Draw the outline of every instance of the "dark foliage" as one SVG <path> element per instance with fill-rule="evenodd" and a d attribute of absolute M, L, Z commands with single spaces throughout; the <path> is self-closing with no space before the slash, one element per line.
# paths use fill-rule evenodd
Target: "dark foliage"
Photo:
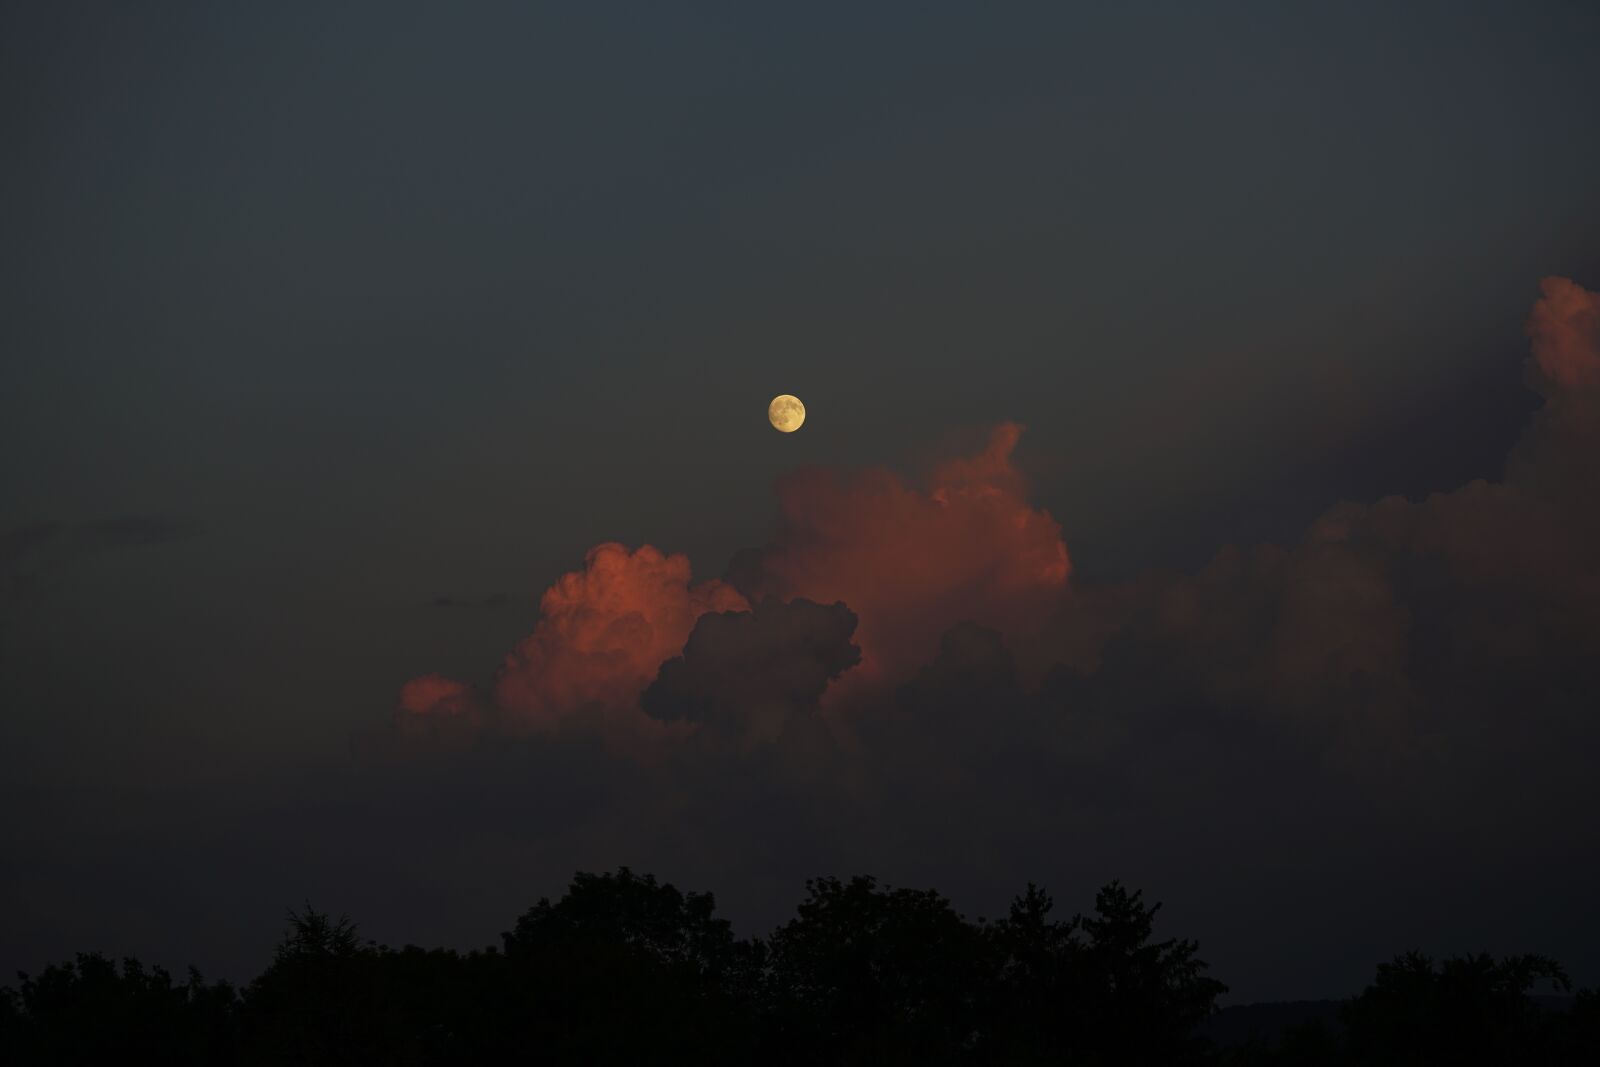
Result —
<path fill-rule="evenodd" d="M 1528 996 L 1535 983 L 1545 979 L 1564 992 L 1570 990 L 1570 981 L 1557 963 L 1537 956 L 1519 956 L 1497 961 L 1484 954 L 1448 960 L 1438 967 L 1425 955 L 1410 953 L 1378 968 L 1376 981 L 1346 1007 L 1343 1016 L 1350 1048 L 1372 1063 L 1408 1064 L 1438 1061 L 1471 1062 L 1475 1055 L 1508 1062 L 1516 1052 L 1536 1047 L 1541 1035 L 1541 1013 Z"/>
<path fill-rule="evenodd" d="M 1194 942 L 1153 938 L 1158 906 L 1114 883 L 1100 890 L 1093 914 L 1057 919 L 1049 895 L 1031 884 L 999 922 L 969 922 L 935 892 L 885 887 L 866 877 L 813 880 L 795 916 L 765 941 L 736 939 L 709 894 L 686 893 L 624 868 L 614 874 L 579 874 L 560 901 L 541 900 L 502 935 L 502 947 L 470 952 L 390 948 L 361 939 L 354 924 L 307 908 L 289 914 L 288 929 L 268 968 L 241 992 L 192 972 L 182 984 L 161 969 L 85 954 L 0 990 L 0 1062 L 20 1064 L 435 1064 L 480 1063 L 1079 1064 L 1584 1064 L 1600 1061 L 1600 996 L 1585 990 L 1556 1010 L 1531 994 L 1543 984 L 1565 992 L 1570 984 L 1558 964 L 1540 957 L 1431 959 L 1411 953 L 1379 967 L 1374 984 L 1343 1007 L 1337 1023 L 1302 1020 L 1264 1039 L 1222 1048 L 1197 1035 L 1226 987 L 1207 975 Z"/>
<path fill-rule="evenodd" d="M 1294 1027 L 1271 1045 L 1255 1042 L 1233 1051 L 1226 1061 L 1233 1064 L 1368 1065 L 1375 1067 L 1422 1067 L 1426 1065 L 1572 1065 L 1600 1062 L 1600 998 L 1585 990 L 1566 1004 L 1564 999 L 1531 995 L 1542 984 L 1563 994 L 1571 989 L 1567 975 L 1556 961 L 1530 954 L 1496 959 L 1483 954 L 1447 959 L 1440 963 L 1413 951 L 1379 966 L 1374 983 L 1342 1007 L 1335 1027 L 1319 1021 Z"/>
<path fill-rule="evenodd" d="M 773 935 L 770 955 L 768 1005 L 773 1025 L 773 1058 L 799 1063 L 937 1062 L 957 1058 L 980 1045 L 985 1022 L 981 1010 L 985 984 L 993 970 L 983 930 L 966 922 L 936 892 L 882 889 L 870 878 L 858 877 L 846 883 L 830 878 L 808 882 L 809 898 L 798 908 L 798 915 Z"/>
<path fill-rule="evenodd" d="M 176 985 L 168 972 L 158 966 L 147 970 L 135 959 L 123 960 L 120 968 L 100 954 L 79 954 L 72 962 L 48 966 L 36 977 L 20 975 L 20 987 L 0 992 L 0 1061 L 15 1063 L 88 1063 L 141 1062 L 179 1064 L 206 1064 L 233 1061 L 237 1055 L 238 997 L 226 982 L 209 984 L 192 968 L 185 983 Z"/>
<path fill-rule="evenodd" d="M 554 1062 L 643 1063 L 653 1061 L 746 1062 L 754 1042 L 763 955 L 760 943 L 736 941 L 727 922 L 714 916 L 714 898 L 709 894 L 684 893 L 623 868 L 615 875 L 578 874 L 567 894 L 557 904 L 543 899 L 503 935 L 505 951 L 502 1006 L 507 1018 L 517 1020 L 506 1051 L 539 1049 Z"/>

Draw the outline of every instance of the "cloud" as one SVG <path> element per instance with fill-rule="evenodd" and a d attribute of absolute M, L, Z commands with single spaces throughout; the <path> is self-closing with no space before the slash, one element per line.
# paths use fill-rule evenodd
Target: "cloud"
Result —
<path fill-rule="evenodd" d="M 1476 481 L 1414 501 L 1399 497 L 1332 505 L 1294 545 L 1225 546 L 1195 574 L 1150 572 L 1116 585 L 1069 584 L 1070 562 L 1054 518 L 1031 504 L 1012 458 L 1021 427 L 997 426 L 981 453 L 942 464 L 921 488 L 886 470 L 796 472 L 780 479 L 778 528 L 766 546 L 741 554 L 727 580 L 693 584 L 684 558 L 604 544 L 545 594 L 538 623 L 486 694 L 435 675 L 412 680 L 401 694 L 403 714 L 446 723 L 492 722 L 540 729 L 579 722 L 622 733 L 655 723 L 653 739 L 681 753 L 658 764 L 660 796 L 691 807 L 702 786 L 671 778 L 673 766 L 722 781 L 719 803 L 755 772 L 718 761 L 758 759 L 781 771 L 792 811 L 805 789 L 830 789 L 864 826 L 934 835 L 955 815 L 941 796 L 969 795 L 971 833 L 1002 796 L 1011 808 L 1131 802 L 1137 796 L 1226 806 L 1255 786 L 1294 792 L 1359 778 L 1395 805 L 1526 806 L 1490 770 L 1506 751 L 1544 752 L 1552 781 L 1575 797 L 1587 788 L 1564 776 L 1600 728 L 1583 704 L 1600 686 L 1600 492 L 1591 470 L 1600 449 L 1600 392 L 1569 372 L 1588 294 L 1547 279 L 1529 331 L 1548 398 L 1508 460 L 1503 482 Z M 823 700 L 840 716 L 807 716 Z M 840 686 L 866 671 L 874 685 Z"/>
<path fill-rule="evenodd" d="M 1592 474 L 1600 450 L 1600 396 L 1584 369 L 1596 354 L 1592 296 L 1564 279 L 1546 278 L 1528 330 L 1548 398 L 1508 460 L 1504 482 L 1477 481 L 1415 501 L 1392 495 L 1372 503 L 1344 502 L 1323 513 L 1297 545 L 1225 546 L 1195 575 L 1147 575 L 1118 589 L 1068 598 L 1053 630 L 1096 645 L 1075 660 L 1072 699 L 1085 707 L 1117 707 L 1123 715 L 1149 715 L 1151 708 L 1204 705 L 1213 714 L 1245 716 L 1339 767 L 1375 769 L 1420 761 L 1493 761 L 1493 745 L 1536 745 L 1566 729 L 1591 730 L 1572 721 L 1576 696 L 1600 687 L 1600 483 Z"/>
<path fill-rule="evenodd" d="M 1600 295 L 1589 291 L 1567 278 L 1552 276 L 1541 281 L 1542 296 L 1535 304 L 1525 330 L 1532 343 L 1533 362 L 1545 379 L 1561 389 L 1600 386 Z"/>
<path fill-rule="evenodd" d="M 0 534 L 0 595 L 15 597 L 29 595 L 49 586 L 58 577 L 84 559 L 110 551 L 172 543 L 192 538 L 201 532 L 201 523 L 189 517 L 137 514 L 107 517 L 81 522 L 42 521 L 19 526 Z"/>
<path fill-rule="evenodd" d="M 663 661 L 681 651 L 697 618 L 707 612 L 745 610 L 749 604 L 730 586 L 716 579 L 692 585 L 689 560 L 681 554 L 666 555 L 648 544 L 632 551 L 620 544 L 603 543 L 587 552 L 584 570 L 566 573 L 542 595 L 535 629 L 507 655 L 486 703 L 499 724 L 514 730 L 552 731 L 586 712 L 625 724 L 641 718 L 636 711 L 637 698 Z M 413 714 L 458 714 L 466 705 L 468 688 L 462 683 L 429 674 L 406 683 L 401 692 L 401 711 Z"/>
<path fill-rule="evenodd" d="M 1036 742 L 1030 699 L 1022 687 L 1014 655 L 1001 632 L 966 621 L 946 631 L 940 638 L 938 654 L 895 692 L 880 710 L 855 716 L 860 734 L 883 765 L 875 773 L 886 778 L 922 775 L 947 790 L 959 785 L 965 787 L 988 777 L 1004 757 Z M 923 792 L 913 786 L 913 795 Z"/>
<path fill-rule="evenodd" d="M 425 602 L 425 606 L 440 608 L 465 608 L 469 607 L 490 608 L 507 608 L 518 602 L 505 592 L 483 595 L 458 595 L 440 594 Z"/>
<path fill-rule="evenodd" d="M 681 655 L 666 661 L 640 701 L 645 713 L 664 721 L 687 721 L 772 739 L 792 715 L 816 707 L 829 683 L 859 662 L 861 650 L 850 639 L 856 628 L 857 616 L 841 603 L 825 606 L 801 599 L 786 603 L 768 598 L 749 611 L 702 614 Z"/>
<path fill-rule="evenodd" d="M 863 669 L 875 677 L 902 681 L 936 653 L 940 635 L 953 624 L 968 619 L 1009 633 L 1036 629 L 1050 615 L 1065 588 L 1071 567 L 1058 522 L 1026 500 L 1024 480 L 1011 461 L 1023 428 L 1008 422 L 995 428 L 983 452 L 939 466 L 926 488 L 913 487 L 891 471 L 877 467 L 846 474 L 811 468 L 785 475 L 777 485 L 780 507 L 777 533 L 766 547 L 737 560 L 729 578 L 749 596 L 803 597 L 822 603 L 843 601 L 861 617 L 858 639 L 863 651 Z"/>
<path fill-rule="evenodd" d="M 947 461 L 920 487 L 885 469 L 795 471 L 778 480 L 778 526 L 766 546 L 739 554 L 726 580 L 692 585 L 686 558 L 606 543 L 544 594 L 536 629 L 512 652 L 487 696 L 434 675 L 416 679 L 402 692 L 402 711 L 472 722 L 478 714 L 536 730 L 579 721 L 627 731 L 647 721 L 744 729 L 767 736 L 842 679 L 865 682 L 835 690 L 829 700 L 861 717 L 863 737 L 917 729 L 1032 703 L 1030 724 L 1058 718 L 1061 735 L 1109 737 L 1076 712 L 1107 708 L 1121 728 L 1179 706 L 1288 733 L 1337 765 L 1399 759 L 1432 743 L 1441 700 L 1465 701 L 1462 717 L 1486 714 L 1486 682 L 1475 696 L 1462 680 L 1494 670 L 1506 678 L 1533 664 L 1600 656 L 1600 506 L 1590 463 L 1600 451 L 1600 396 L 1583 369 L 1597 357 L 1593 296 L 1566 279 L 1546 279 L 1529 323 L 1533 363 L 1542 375 L 1548 401 L 1510 457 L 1504 482 L 1478 481 L 1416 501 L 1397 497 L 1334 505 L 1293 545 L 1225 546 L 1196 574 L 1150 573 L 1117 585 L 1069 587 L 1070 561 L 1056 520 L 1031 504 L 1013 458 L 1022 427 L 1001 423 L 978 454 Z M 1053 683 L 1024 698 L 1022 691 L 1054 667 Z"/>
<path fill-rule="evenodd" d="M 536 628 L 509 655 L 484 703 L 486 718 L 509 727 L 544 731 L 575 723 L 628 732 L 643 724 L 723 717 L 735 686 L 755 686 L 758 680 L 744 674 L 757 656 L 768 656 L 760 685 L 805 682 L 804 691 L 821 690 L 860 661 L 874 680 L 894 682 L 908 677 L 936 651 L 942 631 L 968 619 L 1011 631 L 1032 631 L 1048 618 L 1066 587 L 1070 564 L 1057 522 L 1026 501 L 1024 480 L 1011 461 L 1022 427 L 1009 422 L 995 428 L 982 452 L 939 465 L 926 488 L 914 488 L 889 470 L 873 468 L 848 474 L 806 469 L 779 480 L 780 518 L 776 538 L 762 550 L 743 554 L 728 578 L 691 585 L 689 560 L 645 546 L 635 551 L 608 542 L 589 550 L 584 570 L 566 574 L 542 596 Z M 464 684 L 428 675 L 408 683 L 401 696 L 402 714 L 459 716 L 469 700 Z M 709 622 L 692 657 L 685 647 L 697 619 L 710 613 L 749 612 L 750 600 L 778 602 L 737 619 Z M 663 663 L 681 655 L 652 695 L 649 716 L 641 713 L 637 700 Z M 843 661 L 841 652 L 860 617 L 859 650 Z M 781 703 L 777 690 L 747 688 L 747 697 Z M 706 680 L 711 670 L 730 671 L 736 680 L 709 687 Z M 825 626 L 827 633 L 809 644 L 804 629 Z M 817 684 L 810 680 L 819 663 L 828 667 Z"/>
<path fill-rule="evenodd" d="M 27 560 L 51 557 L 58 561 L 113 549 L 153 545 L 183 540 L 197 535 L 201 529 L 200 522 L 190 518 L 155 515 L 123 515 L 73 523 L 54 521 L 37 522 L 13 528 L 0 535 L 0 565 L 15 565 Z"/>
<path fill-rule="evenodd" d="M 473 712 L 479 699 L 470 685 L 435 674 L 429 674 L 409 680 L 402 686 L 398 704 L 402 711 L 412 715 L 440 714 L 454 716 L 467 715 Z"/>
<path fill-rule="evenodd" d="M 471 748 L 479 739 L 489 711 L 482 693 L 471 685 L 436 674 L 429 674 L 408 680 L 401 688 L 397 709 L 390 731 L 364 731 L 355 738 L 355 747 L 369 757 L 380 760 L 404 760 L 409 756 L 426 756 L 441 752 L 457 752 Z"/>

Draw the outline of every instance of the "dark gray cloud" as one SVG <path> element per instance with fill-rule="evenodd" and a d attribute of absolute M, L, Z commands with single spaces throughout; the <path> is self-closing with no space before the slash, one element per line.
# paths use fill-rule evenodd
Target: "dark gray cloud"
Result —
<path fill-rule="evenodd" d="M 748 612 L 707 613 L 699 618 L 681 654 L 662 663 L 657 678 L 642 694 L 639 705 L 646 714 L 664 721 L 684 721 L 725 730 L 763 734 L 781 730 L 791 714 L 815 709 L 829 683 L 860 662 L 860 648 L 850 641 L 858 619 L 842 602 L 826 606 L 802 599 L 783 602 L 768 597 Z"/>
<path fill-rule="evenodd" d="M 0 534 L 0 588 L 8 597 L 25 597 L 44 591 L 81 561 L 92 556 L 124 549 L 152 546 L 194 538 L 202 531 L 202 524 L 193 518 L 158 515 L 122 515 L 77 522 L 41 521 L 17 526 Z"/>
<path fill-rule="evenodd" d="M 440 594 L 433 597 L 426 602 L 427 607 L 479 608 L 502 609 L 510 607 L 527 607 L 529 598 L 517 596 L 503 592 L 487 594 Z"/>
<path fill-rule="evenodd" d="M 79 522 L 42 521 L 15 527 L 0 535 L 0 565 L 15 565 L 43 557 L 65 559 L 95 552 L 165 543 L 195 536 L 201 531 L 201 524 L 193 518 L 155 515 L 123 515 Z"/>

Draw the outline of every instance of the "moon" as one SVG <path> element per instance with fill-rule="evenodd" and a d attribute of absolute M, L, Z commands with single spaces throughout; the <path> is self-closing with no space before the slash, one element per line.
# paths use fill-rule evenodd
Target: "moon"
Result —
<path fill-rule="evenodd" d="M 785 394 L 775 397 L 770 403 L 768 409 L 768 418 L 773 427 L 784 433 L 791 433 L 799 429 L 805 421 L 806 413 L 803 403 L 794 395 Z"/>

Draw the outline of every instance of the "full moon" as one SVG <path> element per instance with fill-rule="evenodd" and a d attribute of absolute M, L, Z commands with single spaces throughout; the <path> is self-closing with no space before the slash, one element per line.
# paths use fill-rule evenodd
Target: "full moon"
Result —
<path fill-rule="evenodd" d="M 801 428 L 806 416 L 805 407 L 801 401 L 793 395 L 783 394 L 774 398 L 769 405 L 768 416 L 773 427 L 784 433 L 791 433 Z"/>

